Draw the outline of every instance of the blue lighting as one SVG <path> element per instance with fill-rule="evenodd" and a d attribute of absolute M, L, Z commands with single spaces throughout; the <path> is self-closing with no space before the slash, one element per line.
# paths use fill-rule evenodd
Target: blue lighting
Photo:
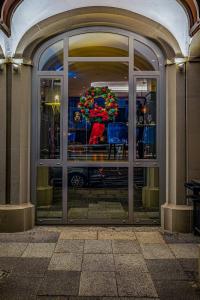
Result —
<path fill-rule="evenodd" d="M 71 78 L 77 78 L 77 73 L 73 71 L 69 71 L 68 73 L 68 77 Z"/>

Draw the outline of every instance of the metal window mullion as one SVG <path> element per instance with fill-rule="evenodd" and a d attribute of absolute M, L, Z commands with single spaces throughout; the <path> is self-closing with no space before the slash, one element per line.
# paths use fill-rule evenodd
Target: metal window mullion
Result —
<path fill-rule="evenodd" d="M 75 167 L 73 168 L 80 167 L 99 167 L 103 167 L 107 168 L 108 167 L 127 168 L 129 167 L 129 162 L 121 162 L 117 161 L 109 162 L 103 161 L 105 162 L 97 161 L 93 162 L 91 161 L 79 161 L 75 162 L 71 161 L 68 161 L 68 167 Z"/>
<path fill-rule="evenodd" d="M 64 72 L 62 71 L 39 71 L 38 70 L 37 75 L 43 77 L 48 76 L 48 78 L 55 77 L 59 76 L 58 77 L 65 75 L 64 74 Z"/>
<path fill-rule="evenodd" d="M 147 78 L 151 77 L 150 78 L 153 76 L 158 76 L 160 75 L 160 71 L 133 71 L 133 74 L 137 77 L 143 76 L 142 77 L 146 76 Z"/>
<path fill-rule="evenodd" d="M 36 183 L 38 156 L 37 157 L 38 151 L 38 145 L 37 141 L 38 129 L 38 95 L 39 79 L 36 75 L 36 71 L 34 69 L 33 73 L 33 77 L 35 77 L 36 78 L 33 84 L 32 89 L 32 103 L 31 101 L 32 114 L 31 121 L 32 119 L 31 125 L 32 123 L 31 130 L 31 134 L 32 132 L 31 139 L 31 147 L 32 151 L 31 156 L 31 182 L 31 202 L 35 204 L 36 207 Z"/>
<path fill-rule="evenodd" d="M 160 191 L 159 196 L 160 202 L 160 206 L 166 202 L 166 186 L 167 188 L 166 179 L 166 141 L 167 137 L 166 132 L 166 113 L 167 109 L 165 93 L 165 77 L 163 67 L 161 64 L 161 74 L 159 78 L 159 87 L 160 91 L 159 96 L 159 101 L 160 105 L 159 109 L 159 113 L 162 117 L 162 120 L 160 117 L 159 123 L 160 129 L 159 138 L 161 142 L 161 138 L 163 142 L 159 144 L 159 150 L 160 154 L 159 161 L 159 179 Z M 164 136 L 164 140 L 162 137 Z"/>
<path fill-rule="evenodd" d="M 128 129 L 128 152 L 129 164 L 128 175 L 129 175 L 128 179 L 128 183 L 129 191 L 128 189 L 129 201 L 129 221 L 132 225 L 134 221 L 134 212 L 133 214 L 134 206 L 134 195 L 133 186 L 134 188 L 133 181 L 133 167 L 134 147 L 134 133 L 133 135 L 134 121 L 133 115 L 134 109 L 134 89 L 133 78 L 134 58 L 134 45 L 133 38 L 129 38 L 129 90 L 129 107 L 128 120 L 128 124 L 129 128 Z"/>
<path fill-rule="evenodd" d="M 62 119 L 63 129 L 62 135 L 63 143 L 63 153 L 62 158 L 63 162 L 62 177 L 63 178 L 62 183 L 63 213 L 63 223 L 67 223 L 68 219 L 67 218 L 68 214 L 67 210 L 68 194 L 68 189 L 67 170 L 67 166 L 68 146 L 68 47 L 69 41 L 68 37 L 64 37 L 64 70 L 63 91 L 63 115 Z"/>
<path fill-rule="evenodd" d="M 68 61 L 71 62 L 127 62 L 129 61 L 129 57 L 68 57 Z"/>
<path fill-rule="evenodd" d="M 134 107 L 135 113 L 135 121 L 136 119 L 136 83 L 137 79 L 156 79 L 157 84 L 156 89 L 157 87 L 156 94 L 156 159 L 137 159 L 136 155 L 136 151 L 135 150 L 134 159 L 134 165 L 137 166 L 141 165 L 142 163 L 146 164 L 144 163 L 154 164 L 159 162 L 158 155 L 158 148 L 159 150 L 157 137 L 158 121 L 158 93 L 159 95 L 158 82 L 159 84 L 158 77 L 159 79 L 158 75 L 153 74 L 155 75 L 150 75 L 148 76 L 144 75 L 134 76 L 135 94 L 135 109 Z M 136 135 L 136 121 L 135 123 L 135 137 Z"/>

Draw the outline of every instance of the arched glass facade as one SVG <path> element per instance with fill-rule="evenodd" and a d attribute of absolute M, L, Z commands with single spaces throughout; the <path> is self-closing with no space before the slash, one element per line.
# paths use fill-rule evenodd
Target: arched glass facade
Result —
<path fill-rule="evenodd" d="M 165 155 L 162 149 L 165 138 L 163 122 L 165 100 L 163 96 L 163 61 L 161 52 L 153 43 L 137 35 L 120 30 L 109 28 L 98 27 L 77 30 L 61 35 L 45 43 L 38 51 L 35 56 L 33 95 L 32 184 L 32 200 L 36 205 L 36 214 L 38 223 L 73 223 L 114 224 L 118 223 L 137 224 L 158 224 L 160 220 L 160 204 L 162 203 L 163 181 Z"/>

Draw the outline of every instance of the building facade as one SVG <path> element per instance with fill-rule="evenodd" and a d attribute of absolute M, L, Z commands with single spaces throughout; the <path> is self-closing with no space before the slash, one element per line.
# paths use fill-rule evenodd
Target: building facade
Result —
<path fill-rule="evenodd" d="M 200 65 L 200 33 L 199 4 L 197 0 L 154 0 L 98 1 L 68 1 L 64 0 L 57 2 L 52 0 L 30 1 L 6 0 L 1 7 L 0 40 L 0 138 L 0 231 L 5 232 L 23 231 L 31 228 L 36 224 L 124 224 L 155 225 L 161 224 L 164 230 L 172 232 L 190 232 L 192 221 L 192 206 L 186 201 L 185 181 L 200 178 L 200 141 L 199 137 L 200 119 L 199 85 Z"/>

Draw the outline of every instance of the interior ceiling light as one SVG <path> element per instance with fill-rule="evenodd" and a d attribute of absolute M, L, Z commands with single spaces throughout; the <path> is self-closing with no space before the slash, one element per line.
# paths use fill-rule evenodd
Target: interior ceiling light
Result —
<path fill-rule="evenodd" d="M 91 87 L 102 87 L 106 86 L 114 92 L 128 92 L 129 90 L 129 88 L 128 81 L 120 81 L 118 82 L 93 82 L 91 83 Z M 141 80 L 143 81 L 138 82 L 136 86 L 136 91 L 140 92 L 144 92 L 148 91 L 147 82 L 146 80 Z"/>
<path fill-rule="evenodd" d="M 128 81 L 117 81 L 119 82 L 115 81 L 117 82 L 93 82 L 91 83 L 91 87 L 104 87 L 106 86 L 114 92 L 128 92 L 129 90 Z"/>

